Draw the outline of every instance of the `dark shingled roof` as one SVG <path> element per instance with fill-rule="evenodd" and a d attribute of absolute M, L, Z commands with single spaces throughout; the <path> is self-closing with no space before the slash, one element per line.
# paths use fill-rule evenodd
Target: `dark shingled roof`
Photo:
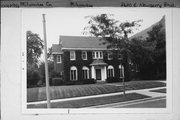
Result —
<path fill-rule="evenodd" d="M 53 44 L 52 47 L 52 54 L 55 54 L 60 53 L 58 54 L 62 53 L 61 46 L 58 44 Z"/>
<path fill-rule="evenodd" d="M 53 44 L 52 47 L 52 52 L 54 52 L 54 54 L 60 53 L 62 52 L 62 49 L 76 49 L 77 51 L 77 49 L 82 50 L 107 50 L 107 44 L 105 45 L 101 43 L 104 41 L 99 40 L 101 39 L 96 37 L 82 36 L 60 36 L 60 40 L 59 43 L 62 43 L 62 48 L 61 50 L 61 46 L 58 44 Z M 148 37 L 148 33 L 153 27 L 159 23 L 162 23 L 163 25 L 163 29 L 165 29 L 165 16 L 163 16 L 163 18 L 161 20 L 154 24 L 142 31 L 130 37 L 130 39 L 132 39 L 136 37 L 142 37 L 142 39 L 146 39 L 144 38 Z"/>
<path fill-rule="evenodd" d="M 74 49 L 72 48 L 79 49 L 107 49 L 107 45 L 102 44 L 103 40 L 102 42 L 99 38 L 96 37 L 82 36 L 60 36 L 60 40 L 62 43 L 63 49 Z"/>

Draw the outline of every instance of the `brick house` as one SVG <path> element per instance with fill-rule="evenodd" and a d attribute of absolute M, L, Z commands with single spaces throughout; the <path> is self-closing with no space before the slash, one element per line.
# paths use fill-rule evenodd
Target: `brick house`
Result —
<path fill-rule="evenodd" d="M 102 43 L 99 39 L 95 37 L 77 36 L 60 36 L 59 40 L 59 44 L 56 44 L 52 45 L 52 51 L 54 62 L 54 70 L 64 76 L 65 81 L 80 81 L 86 79 L 93 78 L 97 80 L 105 81 L 108 77 L 114 77 L 119 78 L 126 77 L 122 63 L 122 56 L 116 52 L 107 49 L 107 45 L 101 44 Z M 165 16 L 163 16 L 161 20 L 142 31 L 130 37 L 129 39 L 141 37 L 141 38 L 146 39 L 148 36 L 148 32 L 156 25 L 160 23 L 164 26 L 163 29 L 165 29 Z M 134 76 L 138 76 L 137 72 L 139 72 L 138 69 L 137 65 L 134 64 L 129 61 L 130 66 L 129 70 L 132 77 L 131 77 L 133 80 Z"/>
<path fill-rule="evenodd" d="M 124 76 L 124 68 L 121 61 L 122 59 L 121 55 L 116 52 L 111 52 L 113 51 L 108 50 L 106 45 L 100 44 L 102 43 L 99 39 L 95 37 L 77 36 L 60 36 L 59 40 L 59 44 L 53 44 L 52 47 L 52 52 L 54 63 L 54 70 L 63 76 L 66 81 L 80 81 L 86 79 L 90 79 L 92 78 L 97 80 L 104 81 L 109 77 L 114 77 L 123 78 Z"/>

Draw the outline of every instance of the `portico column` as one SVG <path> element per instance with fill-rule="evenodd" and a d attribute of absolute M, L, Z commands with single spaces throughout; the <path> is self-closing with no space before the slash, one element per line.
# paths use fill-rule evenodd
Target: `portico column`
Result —
<path fill-rule="evenodd" d="M 95 69 L 93 65 L 91 68 L 91 74 L 93 79 L 95 79 Z"/>
<path fill-rule="evenodd" d="M 105 76 L 104 75 L 106 81 L 107 77 L 107 68 L 106 70 L 107 67 L 105 65 L 104 69 L 105 67 L 105 72 L 104 70 Z"/>

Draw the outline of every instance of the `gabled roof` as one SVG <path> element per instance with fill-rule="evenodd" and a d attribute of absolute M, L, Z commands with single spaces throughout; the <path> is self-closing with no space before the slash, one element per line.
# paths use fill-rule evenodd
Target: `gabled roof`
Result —
<path fill-rule="evenodd" d="M 58 44 L 53 44 L 52 47 L 52 54 L 62 54 L 62 50 L 60 45 Z"/>
<path fill-rule="evenodd" d="M 96 37 L 82 36 L 60 36 L 60 40 L 61 42 L 59 43 L 62 43 L 62 49 L 73 49 L 88 50 L 105 50 L 107 49 L 107 45 L 102 44 L 103 41 L 99 40 L 101 39 Z"/>
<path fill-rule="evenodd" d="M 62 52 L 62 50 L 107 50 L 107 43 L 106 45 L 102 44 L 103 41 L 96 37 L 82 36 L 60 36 L 59 44 L 53 44 L 52 47 L 52 53 L 57 54 L 63 53 Z M 163 29 L 165 29 L 165 16 L 163 16 L 163 18 L 161 20 L 142 31 L 130 37 L 130 39 L 132 39 L 136 37 L 143 37 L 141 38 L 146 39 L 147 36 L 148 38 L 148 33 L 153 27 L 159 23 L 162 23 L 163 25 Z"/>

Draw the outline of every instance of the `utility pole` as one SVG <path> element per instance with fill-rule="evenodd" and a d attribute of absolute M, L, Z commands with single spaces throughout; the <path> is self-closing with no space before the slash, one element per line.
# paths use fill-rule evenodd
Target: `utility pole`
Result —
<path fill-rule="evenodd" d="M 43 25 L 44 39 L 44 46 L 45 60 L 45 71 L 46 85 L 46 90 L 47 104 L 47 108 L 51 108 L 50 98 L 49 85 L 49 77 L 48 68 L 47 53 L 47 48 L 46 33 L 46 27 L 45 14 L 42 14 L 43 18 Z"/>
<path fill-rule="evenodd" d="M 123 71 L 123 79 L 122 77 L 123 81 L 123 94 L 125 97 L 125 85 L 124 72 L 124 68 Z"/>

